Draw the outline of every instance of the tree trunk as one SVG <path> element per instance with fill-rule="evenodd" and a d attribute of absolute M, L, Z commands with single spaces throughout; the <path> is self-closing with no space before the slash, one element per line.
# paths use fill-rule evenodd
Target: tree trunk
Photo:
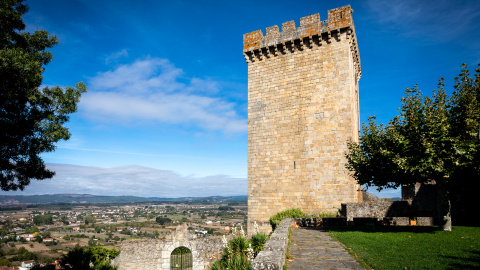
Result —
<path fill-rule="evenodd" d="M 437 181 L 437 190 L 439 202 L 439 218 L 440 226 L 441 230 L 446 231 L 452 231 L 451 208 L 450 194 L 446 181 L 443 179 L 439 181 Z"/>

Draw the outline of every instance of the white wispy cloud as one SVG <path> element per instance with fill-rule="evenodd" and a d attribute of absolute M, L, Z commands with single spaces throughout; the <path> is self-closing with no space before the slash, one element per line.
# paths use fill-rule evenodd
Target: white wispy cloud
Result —
<path fill-rule="evenodd" d="M 115 62 L 121 58 L 128 57 L 128 50 L 126 49 L 122 49 L 122 50 L 110 54 L 105 57 L 105 63 L 108 65 Z"/>
<path fill-rule="evenodd" d="M 186 78 L 182 69 L 176 67 L 166 59 L 149 58 L 142 60 L 138 60 L 128 65 L 122 65 L 111 71 L 100 73 L 89 80 L 89 92 L 83 96 L 80 105 L 80 110 L 87 116 L 102 121 L 152 121 L 160 123 L 179 124 L 189 124 L 205 130 L 219 130 L 228 133 L 242 133 L 246 131 L 247 125 L 246 119 L 240 117 L 235 109 L 235 104 L 212 95 L 218 93 L 220 89 L 218 82 L 209 79 L 195 78 Z"/>
<path fill-rule="evenodd" d="M 409 36 L 422 36 L 426 39 L 438 41 L 442 41 L 456 39 L 468 34 L 474 35 L 480 26 L 476 22 L 480 16 L 480 1 L 453 1 L 441 0 L 429 1 L 407 0 L 398 1 L 384 0 L 369 0 L 364 2 L 366 7 L 371 13 L 372 17 L 384 26 L 390 26 L 395 28 L 402 34 Z"/>
<path fill-rule="evenodd" d="M 51 179 L 39 181 L 33 180 L 30 185 L 26 187 L 24 191 L 10 192 L 4 192 L 4 194 L 13 195 L 56 194 L 68 193 L 117 196 L 128 195 L 147 197 L 194 197 L 213 196 L 218 195 L 222 196 L 247 195 L 247 179 L 243 178 L 235 178 L 223 175 L 215 175 L 203 177 L 182 176 L 172 171 L 155 169 L 146 167 L 136 166 L 124 166 L 112 168 L 107 168 L 61 164 L 47 164 L 48 168 L 56 172 L 56 175 Z"/>

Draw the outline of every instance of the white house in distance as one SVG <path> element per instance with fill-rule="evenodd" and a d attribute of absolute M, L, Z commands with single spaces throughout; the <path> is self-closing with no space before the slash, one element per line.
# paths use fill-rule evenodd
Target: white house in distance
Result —
<path fill-rule="evenodd" d="M 19 270 L 28 270 L 32 269 L 35 265 L 35 261 L 31 260 L 29 261 L 23 261 L 21 264 L 21 268 L 20 266 Z"/>

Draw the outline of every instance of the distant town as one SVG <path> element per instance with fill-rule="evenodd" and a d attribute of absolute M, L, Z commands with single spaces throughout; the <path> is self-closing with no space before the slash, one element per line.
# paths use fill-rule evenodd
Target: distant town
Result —
<path fill-rule="evenodd" d="M 230 197 L 189 198 L 185 200 L 134 202 L 74 203 L 36 204 L 18 204 L 18 198 L 13 197 L 6 201 L 3 195 L 0 211 L 0 241 L 2 245 L 0 251 L 0 266 L 16 266 L 28 268 L 33 263 L 40 267 L 49 265 L 54 269 L 63 269 L 61 263 L 62 255 L 66 254 L 77 246 L 104 246 L 110 249 L 114 248 L 119 250 L 121 241 L 130 239 L 153 238 L 162 238 L 169 234 L 179 225 L 185 224 L 190 231 L 196 232 L 199 237 L 208 237 L 228 234 L 233 227 L 245 226 L 247 215 L 247 203 L 246 196 Z"/>

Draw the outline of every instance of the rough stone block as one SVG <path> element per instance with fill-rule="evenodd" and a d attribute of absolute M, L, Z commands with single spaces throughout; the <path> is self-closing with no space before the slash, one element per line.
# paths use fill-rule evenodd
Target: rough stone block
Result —
<path fill-rule="evenodd" d="M 255 270 L 282 270 L 284 262 L 282 261 L 286 258 L 279 252 L 275 251 L 261 251 L 254 260 L 252 264 L 252 269 Z"/>
<path fill-rule="evenodd" d="M 433 217 L 417 217 L 417 225 L 422 226 L 433 226 L 435 223 L 435 221 Z"/>

